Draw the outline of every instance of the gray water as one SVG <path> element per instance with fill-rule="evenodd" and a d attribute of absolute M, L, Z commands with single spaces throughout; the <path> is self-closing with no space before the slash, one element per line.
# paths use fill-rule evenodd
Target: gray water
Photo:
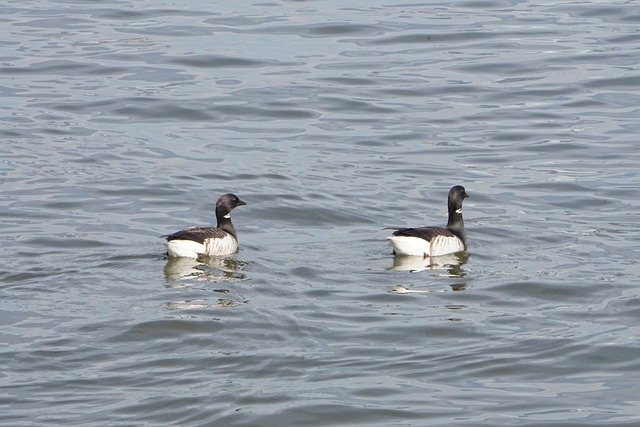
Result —
<path fill-rule="evenodd" d="M 227 2 L 77 1 L 14 1 L 3 5 L 0 30 L 0 252 L 0 424 L 9 426 L 90 425 L 129 426 L 269 426 L 638 425 L 640 418 L 640 177 L 640 4 L 632 1 L 555 2 L 509 1 L 414 2 L 327 1 Z M 434 264 L 392 257 L 384 226 L 445 225 L 447 191 L 454 184 L 464 185 L 471 197 L 464 203 L 469 252 Z M 212 224 L 215 199 L 232 191 L 248 203 L 233 213 L 241 250 L 233 256 L 204 262 L 166 260 L 161 236 L 187 226 Z"/>

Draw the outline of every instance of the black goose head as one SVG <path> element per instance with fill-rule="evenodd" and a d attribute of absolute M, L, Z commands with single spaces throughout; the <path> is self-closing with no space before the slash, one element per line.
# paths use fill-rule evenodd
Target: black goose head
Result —
<path fill-rule="evenodd" d="M 225 219 L 229 219 L 232 210 L 239 206 L 246 205 L 246 203 L 238 198 L 236 195 L 228 193 L 223 195 L 217 200 L 216 207 L 216 216 L 219 222 Z"/>
<path fill-rule="evenodd" d="M 448 209 L 450 214 L 453 213 L 461 214 L 462 210 L 462 205 L 465 198 L 469 197 L 466 192 L 464 186 L 456 185 L 450 189 L 448 197 Z"/>

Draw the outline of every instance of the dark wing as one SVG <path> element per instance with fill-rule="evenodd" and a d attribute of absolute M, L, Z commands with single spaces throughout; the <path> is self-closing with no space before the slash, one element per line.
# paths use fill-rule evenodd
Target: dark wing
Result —
<path fill-rule="evenodd" d="M 203 244 L 206 239 L 213 238 L 224 238 L 228 233 L 221 229 L 213 227 L 191 227 L 166 236 L 166 241 L 177 240 L 189 240 L 197 242 Z"/>
<path fill-rule="evenodd" d="M 392 234 L 395 236 L 399 236 L 414 237 L 421 238 L 427 241 L 431 241 L 434 237 L 438 236 L 453 237 L 457 236 L 449 230 L 445 228 L 439 227 L 421 227 L 419 228 L 403 228 L 399 229 Z"/>

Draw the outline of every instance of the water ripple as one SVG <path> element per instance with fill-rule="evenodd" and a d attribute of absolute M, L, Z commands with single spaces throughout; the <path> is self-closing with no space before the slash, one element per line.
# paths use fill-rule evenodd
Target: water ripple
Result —
<path fill-rule="evenodd" d="M 563 425 L 632 424 L 638 420 L 638 240 L 638 126 L 637 7 L 630 2 L 545 4 L 494 0 L 440 4 L 197 3 L 172 6 L 46 2 L 4 8 L 0 57 L 0 116 L 1 238 L 0 299 L 3 423 L 15 425 L 343 425 Z M 463 184 L 470 195 L 464 212 L 469 242 L 468 253 L 439 260 L 408 260 L 392 256 L 384 226 L 446 225 L 446 195 L 452 184 Z M 161 236 L 189 225 L 215 224 L 214 203 L 225 192 L 236 192 L 248 205 L 232 213 L 241 249 L 230 257 L 193 260 L 167 259 Z"/>

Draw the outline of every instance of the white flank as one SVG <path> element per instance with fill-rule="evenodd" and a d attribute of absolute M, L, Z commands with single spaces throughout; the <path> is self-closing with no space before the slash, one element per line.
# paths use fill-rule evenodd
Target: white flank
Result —
<path fill-rule="evenodd" d="M 444 236 L 435 236 L 430 242 L 422 238 L 406 236 L 390 236 L 389 239 L 397 255 L 419 256 L 428 257 L 438 256 L 458 252 L 464 250 L 464 245 L 458 237 Z"/>
<path fill-rule="evenodd" d="M 390 244 L 393 246 L 394 250 L 397 255 L 422 256 L 429 256 L 430 248 L 429 242 L 423 239 L 417 237 L 401 236 L 390 236 L 388 239 L 390 240 Z"/>
<path fill-rule="evenodd" d="M 164 243 L 170 257 L 175 257 L 196 258 L 200 255 L 211 256 L 228 255 L 236 252 L 238 248 L 237 240 L 228 233 L 224 238 L 212 238 L 206 239 L 204 244 L 189 240 L 175 239 Z"/>
<path fill-rule="evenodd" d="M 459 252 L 464 250 L 464 244 L 458 237 L 454 236 L 435 236 L 431 241 L 431 251 L 430 256 L 439 256 L 447 254 Z"/>
<path fill-rule="evenodd" d="M 209 256 L 226 255 L 231 254 L 236 252 L 238 248 L 237 240 L 230 234 L 226 234 L 224 238 L 211 238 L 205 240 L 206 251 L 205 255 Z"/>
<path fill-rule="evenodd" d="M 174 257 L 197 258 L 199 254 L 203 254 L 205 251 L 205 246 L 197 242 L 189 240 L 183 240 L 175 239 L 164 243 L 167 249 L 169 256 Z"/>

